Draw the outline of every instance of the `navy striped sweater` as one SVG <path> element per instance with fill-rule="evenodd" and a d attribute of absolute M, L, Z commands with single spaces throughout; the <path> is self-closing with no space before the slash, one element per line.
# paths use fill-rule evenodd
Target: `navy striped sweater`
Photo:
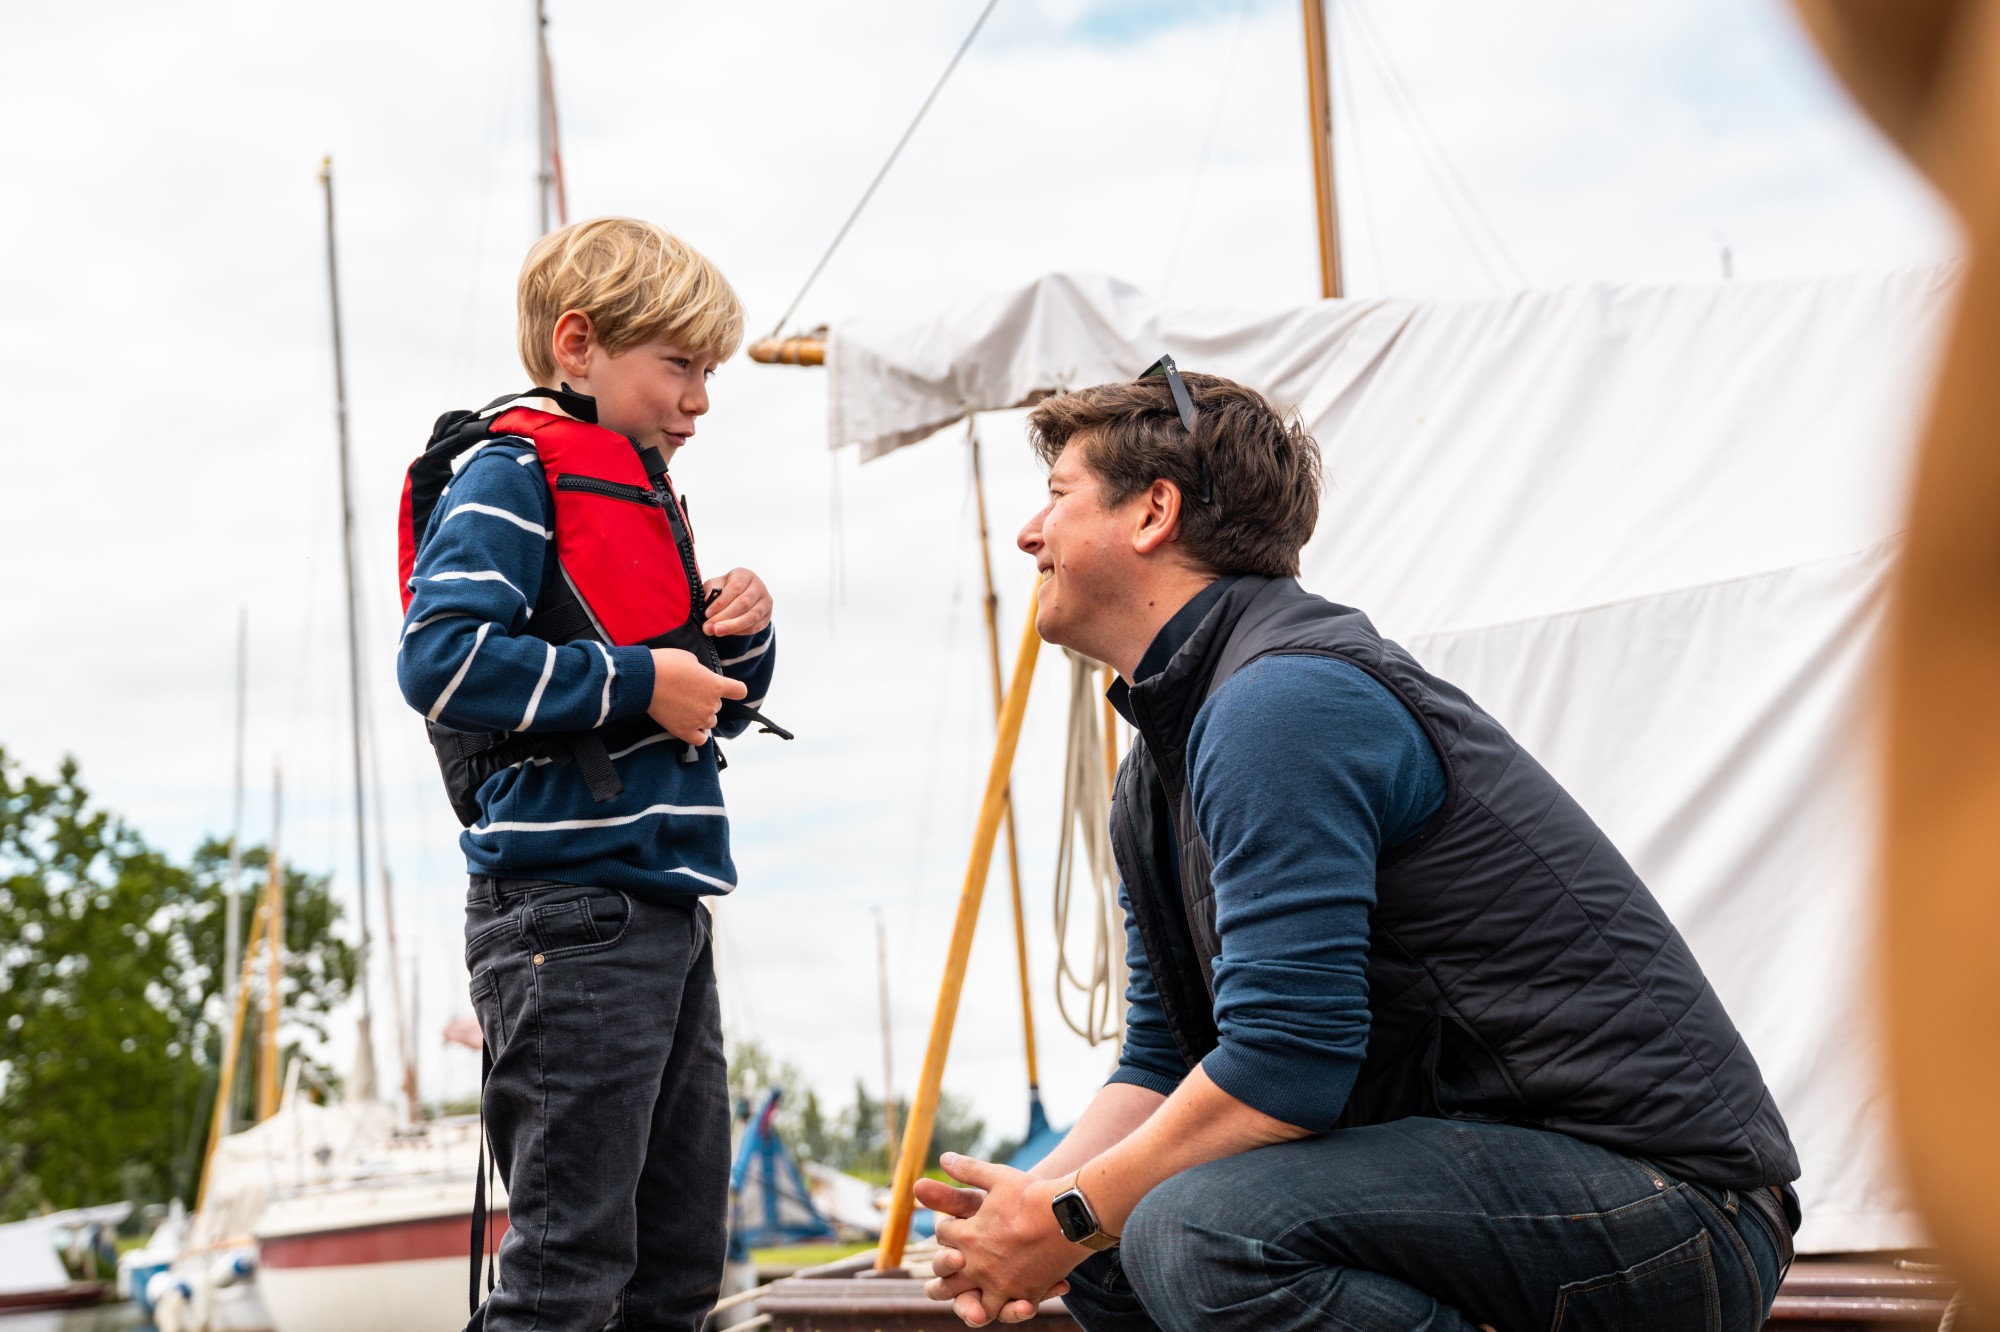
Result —
<path fill-rule="evenodd" d="M 553 559 L 553 502 L 533 449 L 495 441 L 464 461 L 436 506 L 410 582 L 412 595 L 398 650 L 398 678 L 405 700 L 425 717 L 460 731 L 577 731 L 645 713 L 655 681 L 650 649 L 581 642 L 558 646 L 523 634 L 547 560 Z M 530 759 L 494 774 L 478 790 L 479 818 L 459 839 L 472 874 L 611 886 L 658 899 L 727 893 L 736 882 L 714 744 L 684 762 L 689 747 L 661 732 L 611 755 L 625 786 L 622 795 L 598 804 L 575 766 Z M 725 673 L 746 684 L 748 705 L 761 706 L 774 671 L 774 628 L 716 640 Z M 730 722 L 717 729 L 722 738 L 741 734 L 748 722 Z"/>

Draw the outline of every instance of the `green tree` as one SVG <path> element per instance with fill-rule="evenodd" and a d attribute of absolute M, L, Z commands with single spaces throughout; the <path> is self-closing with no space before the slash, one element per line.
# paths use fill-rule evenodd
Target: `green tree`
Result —
<path fill-rule="evenodd" d="M 22 772 L 0 749 L 0 1221 L 49 1205 L 72 1206 L 136 1195 L 135 1202 L 191 1195 L 205 1147 L 227 1014 L 220 1005 L 226 850 L 210 841 L 187 866 L 176 865 L 110 812 L 93 807 L 71 759 L 52 782 Z M 323 879 L 286 870 L 286 956 L 282 992 L 294 1050 L 304 1036 L 324 1037 L 328 1012 L 348 994 L 355 972 L 353 951 L 332 932 L 340 916 Z M 244 855 L 244 932 L 268 856 L 255 848 Z"/>

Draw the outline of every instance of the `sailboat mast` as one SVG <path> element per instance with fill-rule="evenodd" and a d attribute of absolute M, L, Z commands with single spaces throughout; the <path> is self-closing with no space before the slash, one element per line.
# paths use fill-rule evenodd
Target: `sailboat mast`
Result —
<path fill-rule="evenodd" d="M 886 1151 L 886 1160 L 892 1170 L 899 1155 L 899 1137 L 893 1075 L 889 978 L 885 925 L 878 907 L 875 916 L 878 950 L 878 978 L 884 1081 L 883 1107 Z"/>
<path fill-rule="evenodd" d="M 225 905 L 224 1009 L 233 1009 L 241 955 L 240 890 L 244 788 L 244 747 L 247 677 L 247 610 L 239 607 L 236 671 L 234 768 L 231 835 L 229 839 Z M 224 1134 L 233 1131 L 233 1113 L 225 1105 L 221 1129 Z"/>
<path fill-rule="evenodd" d="M 372 1036 L 372 999 L 369 975 L 371 944 L 368 908 L 368 887 L 362 740 L 362 681 L 358 637 L 354 549 L 354 513 L 350 472 L 350 455 L 335 237 L 335 213 L 330 154 L 324 160 L 320 179 L 324 189 L 339 467 L 342 505 L 343 566 L 346 592 L 346 619 L 350 676 L 350 725 L 352 753 L 358 916 L 361 938 L 357 963 L 361 1000 L 357 1064 L 365 1084 L 355 1090 L 357 1099 L 372 1099 L 374 1088 Z"/>
<path fill-rule="evenodd" d="M 1324 0 L 1303 0 L 1304 38 L 1307 72 L 1307 94 L 1314 181 L 1314 196 L 1322 298 L 1339 298 L 1344 292 L 1332 132 L 1332 92 L 1329 37 Z"/>
<path fill-rule="evenodd" d="M 552 65 L 547 42 L 548 23 L 544 0 L 536 0 L 536 48 L 537 56 L 539 165 L 538 175 L 541 234 L 551 231 L 551 205 L 553 201 L 556 226 L 567 225 L 566 191 L 560 148 Z"/>
<path fill-rule="evenodd" d="M 268 948 L 261 1052 L 256 1101 L 256 1115 L 259 1123 L 275 1114 L 279 1105 L 280 1026 L 282 1018 L 282 984 L 284 921 L 284 877 L 280 840 L 282 812 L 282 772 L 273 768 L 272 825 L 266 888 L 266 943 Z"/>

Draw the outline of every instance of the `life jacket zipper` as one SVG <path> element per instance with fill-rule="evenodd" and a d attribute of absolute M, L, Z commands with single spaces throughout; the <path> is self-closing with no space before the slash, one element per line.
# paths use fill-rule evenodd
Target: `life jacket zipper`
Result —
<path fill-rule="evenodd" d="M 654 492 L 648 487 L 626 484 L 593 477 L 564 473 L 557 478 L 556 489 L 563 491 L 576 491 L 636 503 L 653 505 L 658 503 Z"/>
<path fill-rule="evenodd" d="M 705 619 L 703 590 L 693 545 L 691 527 L 673 492 L 669 476 L 662 472 L 655 480 L 653 495 L 667 517 L 689 585 L 691 613 Z M 701 648 L 700 658 L 708 669 L 718 674 L 722 673 L 719 651 L 711 638 L 697 624 L 696 631 Z"/>

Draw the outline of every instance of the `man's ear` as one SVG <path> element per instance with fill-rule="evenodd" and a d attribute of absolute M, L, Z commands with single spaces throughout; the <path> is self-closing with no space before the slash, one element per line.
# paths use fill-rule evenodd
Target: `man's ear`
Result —
<path fill-rule="evenodd" d="M 1133 532 L 1133 548 L 1137 554 L 1150 555 L 1178 537 L 1182 498 L 1178 485 L 1164 479 L 1157 479 L 1135 499 L 1137 524 Z"/>
<path fill-rule="evenodd" d="M 566 379 L 575 380 L 588 377 L 589 350 L 594 341 L 594 326 L 588 314 L 578 310 L 570 310 L 563 313 L 556 322 L 552 337 L 552 351 L 558 367 Z"/>

